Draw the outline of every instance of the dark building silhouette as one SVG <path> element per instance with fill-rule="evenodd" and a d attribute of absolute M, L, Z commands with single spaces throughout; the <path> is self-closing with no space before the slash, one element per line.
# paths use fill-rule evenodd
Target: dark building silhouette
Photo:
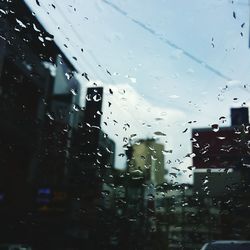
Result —
<path fill-rule="evenodd" d="M 247 107 L 243 107 L 239 108 L 231 108 L 231 126 L 235 126 L 248 125 L 249 123 L 249 112 Z"/>
<path fill-rule="evenodd" d="M 114 167 L 114 157 L 115 145 L 101 129 L 100 125 L 102 110 L 102 88 L 88 88 L 87 101 L 85 107 L 79 106 L 80 86 L 74 76 L 75 69 L 53 40 L 53 35 L 49 34 L 38 21 L 23 1 L 0 1 L 0 70 L 0 217 L 0 243 L 23 242 L 33 245 L 35 249 L 62 249 L 69 247 L 89 246 L 88 249 L 99 247 L 99 241 L 95 241 L 95 237 L 100 237 L 101 232 L 100 213 L 98 206 L 102 190 L 102 185 L 106 175 L 106 169 Z"/>
<path fill-rule="evenodd" d="M 61 51 L 53 41 L 53 36 L 45 31 L 43 27 L 36 19 L 23 1 L 1 1 L 0 50 L 0 138 L 0 191 L 1 195 L 0 208 L 0 243 L 15 242 L 26 242 L 39 244 L 53 239 L 57 240 L 63 235 L 68 196 L 66 192 L 67 167 L 67 148 L 69 137 L 70 118 L 68 114 L 71 109 L 74 97 L 70 90 L 71 86 L 63 93 L 57 93 L 55 90 L 57 79 L 61 73 L 61 78 L 66 78 L 63 71 L 58 73 L 59 64 L 66 68 L 68 75 L 76 70 L 64 56 L 60 56 Z M 57 68 L 56 76 L 51 73 L 51 67 Z M 65 113 L 62 107 L 66 107 Z"/>

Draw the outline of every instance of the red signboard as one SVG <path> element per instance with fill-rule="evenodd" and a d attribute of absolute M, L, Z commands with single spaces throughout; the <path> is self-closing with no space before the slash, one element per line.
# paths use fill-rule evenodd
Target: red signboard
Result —
<path fill-rule="evenodd" d="M 243 128 L 237 127 L 227 127 L 223 128 L 220 128 L 217 132 L 211 128 L 201 129 L 193 129 L 192 134 L 192 145 L 194 155 L 193 162 L 194 167 L 199 168 L 235 168 L 240 167 L 249 157 L 248 142 L 249 138 L 250 140 L 248 131 L 244 130 Z"/>

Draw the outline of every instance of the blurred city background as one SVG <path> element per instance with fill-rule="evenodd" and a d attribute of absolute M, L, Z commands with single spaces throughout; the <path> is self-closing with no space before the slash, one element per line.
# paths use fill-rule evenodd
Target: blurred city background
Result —
<path fill-rule="evenodd" d="M 131 106 L 128 112 L 135 121 L 120 124 L 111 114 L 118 112 L 123 117 L 122 100 L 114 96 L 130 93 L 131 89 L 108 85 L 93 80 L 85 70 L 75 66 L 78 57 L 64 52 L 54 39 L 54 35 L 48 32 L 25 1 L 2 0 L 0 4 L 0 188 L 0 249 L 8 244 L 22 244 L 37 249 L 143 249 L 147 250 L 166 249 L 200 249 L 207 242 L 214 240 L 250 240 L 250 139 L 249 112 L 247 102 L 234 105 L 227 105 L 229 115 L 226 118 L 224 111 L 218 118 L 218 123 L 212 121 L 206 126 L 197 126 L 194 114 L 186 120 L 183 127 L 177 126 L 182 139 L 174 137 L 179 147 L 191 148 L 181 158 L 173 158 L 176 149 L 170 146 L 167 132 L 155 124 L 152 135 L 140 136 L 135 132 L 142 126 L 150 128 L 154 126 L 146 121 L 141 126 L 139 114 L 133 112 L 133 102 L 126 104 Z M 232 80 L 209 65 L 204 65 L 214 74 L 233 84 Z M 183 120 L 182 113 L 174 110 L 166 115 L 172 119 L 176 116 Z M 108 1 L 103 1 L 124 16 L 128 15 Z M 248 94 L 249 87 L 247 82 L 240 85 L 240 90 Z M 216 98 L 220 99 L 230 86 L 225 85 Z M 138 120 L 138 128 L 131 133 L 131 126 Z M 161 116 L 154 119 L 159 122 L 166 116 L 163 111 Z M 113 73 L 105 68 L 105 74 L 110 77 Z M 41 8 L 42 0 L 33 3 Z M 85 50 L 84 46 L 78 50 L 79 55 Z M 148 27 L 137 21 L 140 26 L 147 30 Z M 86 81 L 86 85 L 82 85 L 80 77 Z M 192 55 L 184 51 L 187 57 L 192 58 Z M 137 80 L 128 76 L 133 83 Z M 221 111 L 213 109 L 216 114 Z M 121 127 L 116 129 L 116 123 Z M 113 110 L 113 106 L 119 107 Z"/>

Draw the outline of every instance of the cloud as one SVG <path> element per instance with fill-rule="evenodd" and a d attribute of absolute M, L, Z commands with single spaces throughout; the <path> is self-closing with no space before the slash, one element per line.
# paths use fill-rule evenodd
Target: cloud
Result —
<path fill-rule="evenodd" d="M 145 138 L 154 138 L 164 145 L 166 152 L 164 152 L 165 158 L 165 167 L 171 172 L 172 167 L 178 167 L 183 160 L 185 155 L 190 152 L 190 145 L 186 143 L 182 144 L 184 140 L 190 142 L 189 132 L 184 134 L 183 131 L 186 127 L 187 116 L 183 111 L 175 108 L 165 108 L 154 105 L 142 96 L 130 85 L 126 83 L 118 84 L 114 85 L 110 84 L 105 84 L 100 81 L 93 81 L 87 84 L 92 87 L 94 82 L 96 86 L 104 86 L 103 110 L 102 121 L 102 128 L 116 144 L 116 160 L 115 167 L 121 169 L 126 166 L 126 159 L 120 156 L 125 153 L 123 146 L 127 143 L 130 137 L 134 141 Z M 176 177 L 186 181 L 187 181 L 189 172 L 184 178 L 185 172 L 180 176 Z M 85 96 L 84 91 L 81 96 Z M 190 161 L 187 165 L 185 166 L 190 166 Z M 84 103 L 84 99 L 82 99 L 82 103 Z"/>

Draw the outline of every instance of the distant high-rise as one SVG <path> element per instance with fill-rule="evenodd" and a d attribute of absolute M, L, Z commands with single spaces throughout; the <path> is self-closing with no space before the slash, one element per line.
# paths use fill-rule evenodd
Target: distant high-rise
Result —
<path fill-rule="evenodd" d="M 130 173 L 138 171 L 142 171 L 146 183 L 152 183 L 158 185 L 164 182 L 164 154 L 163 156 L 164 145 L 158 143 L 153 139 L 143 139 L 134 143 L 131 147 L 131 154 L 129 157 L 129 161 L 128 170 Z"/>

